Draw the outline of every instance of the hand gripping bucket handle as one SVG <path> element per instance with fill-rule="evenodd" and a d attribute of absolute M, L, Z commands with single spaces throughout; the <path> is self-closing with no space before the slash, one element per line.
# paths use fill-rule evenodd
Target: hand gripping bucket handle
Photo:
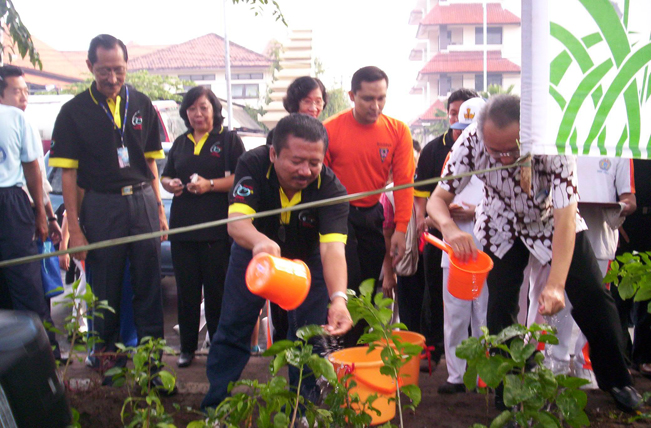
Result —
<path fill-rule="evenodd" d="M 424 233 L 424 237 L 426 241 L 435 246 L 448 253 L 450 260 L 450 270 L 448 280 L 448 291 L 455 297 L 464 300 L 473 300 L 479 297 L 488 274 L 493 267 L 493 261 L 485 252 L 477 250 L 477 259 L 463 263 L 454 256 L 454 253 L 450 246 L 443 241 L 428 233 Z"/>

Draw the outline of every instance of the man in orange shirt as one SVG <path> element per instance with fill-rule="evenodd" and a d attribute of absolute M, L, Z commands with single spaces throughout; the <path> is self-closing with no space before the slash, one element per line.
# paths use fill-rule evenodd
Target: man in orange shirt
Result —
<path fill-rule="evenodd" d="M 326 120 L 324 124 L 328 132 L 329 142 L 324 164 L 331 168 L 350 194 L 384 188 L 392 172 L 395 186 L 413 182 L 414 164 L 411 133 L 405 123 L 381 114 L 387 99 L 388 77 L 380 68 L 369 66 L 360 69 L 353 74 L 349 96 L 355 107 Z M 410 218 L 413 204 L 413 188 L 395 191 L 395 231 L 391 240 L 391 248 L 385 248 L 382 226 L 384 217 L 378 194 L 350 202 L 346 256 L 349 288 L 358 291 L 361 281 L 370 278 L 378 280 L 386 250 L 390 251 L 394 265 L 403 257 L 405 250 L 405 235 Z M 345 346 L 353 346 L 361 333 L 361 325 L 346 337 Z"/>

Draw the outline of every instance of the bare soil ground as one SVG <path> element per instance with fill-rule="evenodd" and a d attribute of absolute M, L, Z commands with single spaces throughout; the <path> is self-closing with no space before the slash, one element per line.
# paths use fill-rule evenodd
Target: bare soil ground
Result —
<path fill-rule="evenodd" d="M 489 424 L 498 413 L 492 403 L 492 396 L 487 400 L 487 396 L 474 393 L 447 395 L 441 395 L 437 393 L 438 386 L 444 383 L 447 377 L 444 360 L 441 365 L 431 375 L 421 372 L 420 383 L 422 394 L 422 401 L 415 413 L 409 413 L 405 416 L 404 425 L 411 428 L 422 427 L 470 427 L 475 423 Z M 176 369 L 176 357 L 170 356 L 165 357 L 167 363 L 177 371 L 179 394 L 173 397 L 163 399 L 168 412 L 173 413 L 177 427 L 185 427 L 190 421 L 200 419 L 200 415 L 196 412 L 208 387 L 205 371 L 206 355 L 198 355 L 191 367 L 184 369 Z M 71 406 L 77 409 L 81 415 L 80 420 L 83 427 L 104 428 L 125 426 L 120 419 L 122 404 L 127 394 L 126 388 L 116 388 L 95 386 L 86 391 L 72 392 L 69 395 Z M 635 427 L 650 426 L 651 422 L 644 420 L 629 422 L 631 415 L 620 412 L 608 394 L 601 391 L 588 391 L 588 404 L 586 409 L 592 427 Z M 243 374 L 243 378 L 254 378 L 265 382 L 269 377 L 268 370 L 269 358 L 252 357 Z M 88 369 L 81 363 L 75 362 L 69 370 L 71 378 L 86 379 L 97 379 L 97 374 Z M 651 390 L 651 381 L 634 372 L 636 386 L 640 394 Z M 181 411 L 174 410 L 173 403 L 180 405 Z M 647 406 L 643 411 L 651 412 Z"/>

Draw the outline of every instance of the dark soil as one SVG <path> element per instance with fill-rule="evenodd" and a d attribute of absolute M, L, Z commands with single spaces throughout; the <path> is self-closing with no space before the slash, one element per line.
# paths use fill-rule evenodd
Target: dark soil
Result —
<path fill-rule="evenodd" d="M 415 413 L 409 412 L 404 416 L 404 427 L 470 427 L 475 423 L 480 423 L 488 426 L 492 420 L 498 413 L 493 406 L 492 397 L 474 393 L 443 395 L 437 393 L 438 386 L 445 382 L 447 375 L 444 362 L 431 375 L 421 372 L 420 383 L 422 394 L 422 401 Z M 99 387 L 95 386 L 84 392 L 74 392 L 69 394 L 71 404 L 80 414 L 80 420 L 82 427 L 104 428 L 124 426 L 120 418 L 123 401 L 128 395 L 126 388 Z M 163 399 L 167 411 L 173 414 L 177 427 L 185 427 L 191 421 L 202 418 L 196 412 L 208 387 L 205 371 L 206 357 L 199 355 L 190 368 L 177 370 L 179 392 L 176 396 Z M 592 427 L 635 427 L 650 426 L 651 422 L 644 420 L 628 422 L 632 416 L 619 411 L 608 394 L 601 391 L 588 391 L 588 404 L 586 410 Z M 242 378 L 255 378 L 265 381 L 269 378 L 267 358 L 255 357 L 250 360 Z M 69 373 L 72 378 L 90 378 L 97 379 L 97 375 L 76 362 L 72 366 Z M 636 386 L 640 394 L 651 390 L 651 380 L 634 373 Z M 165 358 L 170 367 L 176 369 L 175 358 L 170 356 Z M 174 404 L 180 405 L 180 410 L 175 409 Z M 643 411 L 650 412 L 648 407 Z M 399 423 L 396 417 L 395 424 Z"/>

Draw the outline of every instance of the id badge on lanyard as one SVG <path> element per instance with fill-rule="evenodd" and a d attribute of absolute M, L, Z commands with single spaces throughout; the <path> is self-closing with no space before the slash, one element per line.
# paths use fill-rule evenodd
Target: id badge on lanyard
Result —
<path fill-rule="evenodd" d="M 126 96 L 125 108 L 125 112 L 124 117 L 122 121 L 122 129 L 118 128 L 120 132 L 121 142 L 121 147 L 117 148 L 117 152 L 118 162 L 120 168 L 125 168 L 130 167 L 129 154 L 128 149 L 125 144 L 124 137 L 126 126 L 129 103 L 129 91 L 128 86 L 125 86 Z M 112 123 L 117 128 L 113 115 L 111 114 L 109 110 L 104 104 L 100 104 Z M 120 107 L 116 105 L 116 109 Z"/>

